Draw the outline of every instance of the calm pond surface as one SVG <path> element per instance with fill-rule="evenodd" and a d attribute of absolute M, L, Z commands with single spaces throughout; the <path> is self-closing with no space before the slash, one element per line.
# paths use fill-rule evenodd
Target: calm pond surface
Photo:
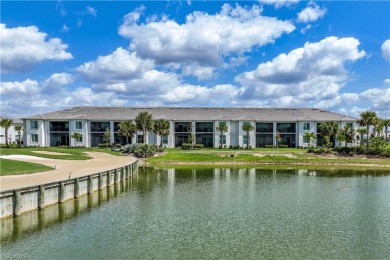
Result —
<path fill-rule="evenodd" d="M 73 201 L 24 214 L 20 217 L 1 220 L 1 253 L 2 259 L 16 255 L 29 259 L 264 259 L 390 259 L 390 172 L 372 171 L 326 171 L 250 169 L 148 169 L 140 171 L 139 176 L 130 181 Z"/>

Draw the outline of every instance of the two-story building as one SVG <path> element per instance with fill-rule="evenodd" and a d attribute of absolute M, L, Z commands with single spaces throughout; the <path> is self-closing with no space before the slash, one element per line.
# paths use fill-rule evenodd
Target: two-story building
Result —
<path fill-rule="evenodd" d="M 225 122 L 229 130 L 222 135 L 222 142 L 224 146 L 246 146 L 248 142 L 251 147 L 263 147 L 270 145 L 276 145 L 276 135 L 280 136 L 280 143 L 290 147 L 309 146 L 305 133 L 312 132 L 318 136 L 314 143 L 318 145 L 323 145 L 323 139 L 319 131 L 321 123 L 332 121 L 337 122 L 342 129 L 347 123 L 356 129 L 357 125 L 357 119 L 340 114 L 316 108 L 229 108 L 207 107 L 75 107 L 73 108 L 36 115 L 23 118 L 25 144 L 31 146 L 76 146 L 95 147 L 104 142 L 103 135 L 107 129 L 111 134 L 110 143 L 125 144 L 126 139 L 119 134 L 118 124 L 122 121 L 135 119 L 140 112 L 149 112 L 154 119 L 167 119 L 170 123 L 170 134 L 162 137 L 163 145 L 167 147 L 180 147 L 182 143 L 188 142 L 189 137 L 193 138 L 195 143 L 203 144 L 207 147 L 219 147 L 221 135 L 217 128 L 220 122 Z M 159 144 L 161 137 L 151 132 L 147 135 L 147 142 L 153 144 Z M 141 143 L 143 139 L 142 132 L 138 131 L 128 142 L 133 143 Z M 242 130 L 242 125 L 250 123 L 254 128 L 248 140 L 246 132 Z M 77 140 L 73 140 L 70 136 L 75 132 L 81 133 L 81 137 Z"/>

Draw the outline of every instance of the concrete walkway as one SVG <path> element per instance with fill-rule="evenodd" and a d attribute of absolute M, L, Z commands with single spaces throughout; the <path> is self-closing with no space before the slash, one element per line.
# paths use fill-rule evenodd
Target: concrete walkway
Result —
<path fill-rule="evenodd" d="M 49 159 L 39 157 L 27 156 L 2 156 L 2 158 L 14 160 L 20 161 L 24 161 L 42 164 L 53 167 L 55 167 L 55 170 L 31 174 L 3 176 L 0 177 L 0 190 L 2 191 L 38 185 L 65 180 L 71 178 L 79 177 L 95 173 L 97 173 L 125 166 L 135 161 L 136 158 L 128 156 L 116 156 L 105 153 L 95 152 L 88 152 L 87 154 L 93 159 L 87 160 L 71 160 Z"/>

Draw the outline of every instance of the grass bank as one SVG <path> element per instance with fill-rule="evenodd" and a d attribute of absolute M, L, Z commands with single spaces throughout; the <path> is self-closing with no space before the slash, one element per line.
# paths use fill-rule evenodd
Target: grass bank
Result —
<path fill-rule="evenodd" d="M 84 152 L 101 152 L 108 153 L 114 155 L 121 155 L 120 152 L 114 152 L 109 148 L 68 148 L 46 147 L 29 147 L 27 148 L 0 148 L 0 155 L 23 155 L 34 156 L 44 158 L 66 160 L 87 160 L 92 158 Z M 1 171 L 0 176 L 8 175 L 27 174 L 34 173 L 51 170 L 53 168 L 40 164 L 36 163 L 32 163 L 15 160 L 11 160 L 0 158 L 0 169 Z"/>
<path fill-rule="evenodd" d="M 362 156 L 349 156 L 327 155 L 318 155 L 307 153 L 306 149 L 295 149 L 291 148 L 283 149 L 265 149 L 241 150 L 219 149 L 185 150 L 183 149 L 167 149 L 162 155 L 145 160 L 151 166 L 195 165 L 283 165 L 318 166 L 343 166 L 388 168 L 390 171 L 390 160 L 387 158 L 377 158 Z"/>
<path fill-rule="evenodd" d="M 11 175 L 27 174 L 40 172 L 52 170 L 53 168 L 51 167 L 35 163 L 34 163 L 19 161 L 4 159 L 0 159 L 0 176 Z"/>
<path fill-rule="evenodd" d="M 122 155 L 118 152 L 114 152 L 109 148 L 68 148 L 46 147 L 30 147 L 26 148 L 0 148 L 0 155 L 26 155 L 52 159 L 75 160 L 85 160 L 92 159 L 84 152 L 101 152 L 108 153 L 114 155 Z M 39 152 L 48 152 L 47 154 Z M 52 152 L 53 154 L 48 154 Z M 59 153 L 55 155 L 54 153 Z"/>

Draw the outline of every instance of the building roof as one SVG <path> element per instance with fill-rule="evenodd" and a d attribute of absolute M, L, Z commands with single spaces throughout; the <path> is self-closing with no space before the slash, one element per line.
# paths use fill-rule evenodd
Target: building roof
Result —
<path fill-rule="evenodd" d="M 22 119 L 17 118 L 13 118 L 5 116 L 0 116 L 0 120 L 3 119 L 7 119 L 5 118 L 10 119 L 14 120 L 13 121 L 12 125 L 13 123 L 13 125 L 18 124 L 23 124 L 23 123 Z"/>
<path fill-rule="evenodd" d="M 85 106 L 78 107 L 25 117 L 22 119 L 53 120 L 88 120 L 92 121 L 113 120 L 115 121 L 132 120 L 141 112 L 145 112 L 151 113 L 154 119 L 161 118 L 165 118 L 169 120 L 180 121 L 205 121 L 224 120 L 229 119 L 234 121 L 251 120 L 262 122 L 284 121 L 288 122 L 305 120 L 310 121 L 356 121 L 357 119 L 340 114 L 316 108 L 236 108 L 232 107 L 228 108 L 214 107 L 100 107 Z"/>

